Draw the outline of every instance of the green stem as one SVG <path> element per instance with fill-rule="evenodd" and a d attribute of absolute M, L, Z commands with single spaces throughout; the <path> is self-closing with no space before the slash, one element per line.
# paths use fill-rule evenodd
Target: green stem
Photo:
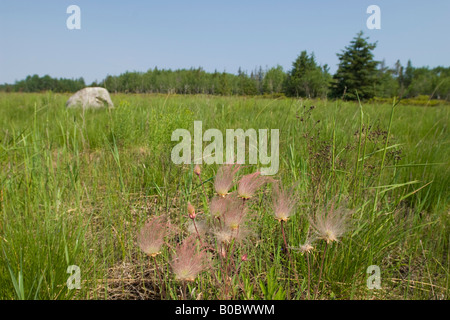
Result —
<path fill-rule="evenodd" d="M 156 266 L 156 270 L 160 280 L 162 293 L 162 299 L 164 299 L 166 298 L 165 289 L 165 284 L 163 280 L 163 274 L 160 272 L 156 257 L 157 256 L 153 256 L 155 265 Z"/>
<path fill-rule="evenodd" d="M 310 268 L 309 253 L 306 253 L 307 266 L 308 270 L 308 287 L 307 298 L 309 301 L 310 297 L 310 285 L 311 281 Z"/>
<path fill-rule="evenodd" d="M 324 263 L 325 258 L 328 244 L 328 242 L 326 242 L 325 247 L 323 254 L 320 268 L 318 281 L 315 290 L 314 295 L 314 299 L 316 299 L 322 275 Z"/>

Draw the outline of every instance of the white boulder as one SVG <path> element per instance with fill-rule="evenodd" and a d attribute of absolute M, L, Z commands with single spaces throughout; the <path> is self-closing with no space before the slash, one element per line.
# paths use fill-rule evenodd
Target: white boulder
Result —
<path fill-rule="evenodd" d="M 73 107 L 80 106 L 84 108 L 95 108 L 110 107 L 114 107 L 113 103 L 110 97 L 109 93 L 105 88 L 97 87 L 88 87 L 78 91 L 67 100 L 66 105 L 67 108 Z"/>

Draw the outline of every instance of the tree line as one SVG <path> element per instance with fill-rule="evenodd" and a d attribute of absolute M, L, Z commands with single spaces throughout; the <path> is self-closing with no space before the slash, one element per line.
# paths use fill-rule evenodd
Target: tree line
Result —
<path fill-rule="evenodd" d="M 83 78 L 75 79 L 53 78 L 48 75 L 44 75 L 42 78 L 37 75 L 30 76 L 30 75 L 23 80 L 17 81 L 13 84 L 6 84 L 0 85 L 0 91 L 13 92 L 39 92 L 46 91 L 50 90 L 54 92 L 75 92 L 87 86 Z"/>
<path fill-rule="evenodd" d="M 237 74 L 216 71 L 207 72 L 201 68 L 181 69 L 175 70 L 154 68 L 144 72 L 126 72 L 117 76 L 108 75 L 104 80 L 98 83 L 94 82 L 89 86 L 101 86 L 114 93 L 157 93 L 235 95 L 261 95 L 317 98 L 370 99 L 375 97 L 386 98 L 398 97 L 411 98 L 421 96 L 450 101 L 450 67 L 414 67 L 409 59 L 405 67 L 399 60 L 391 67 L 386 66 L 385 61 L 375 61 L 373 53 L 377 43 L 370 43 L 360 31 L 343 51 L 337 54 L 339 61 L 338 69 L 334 75 L 330 74 L 328 65 L 319 65 L 314 54 L 303 50 L 294 61 L 290 70 L 285 71 L 280 65 L 264 69 L 260 67 L 250 72 L 239 69 Z M 56 92 L 74 92 L 86 86 L 83 78 L 75 79 L 54 79 L 47 75 L 41 77 L 34 75 L 15 83 L 0 85 L 0 91 L 17 92 L 38 92 L 48 90 Z"/>

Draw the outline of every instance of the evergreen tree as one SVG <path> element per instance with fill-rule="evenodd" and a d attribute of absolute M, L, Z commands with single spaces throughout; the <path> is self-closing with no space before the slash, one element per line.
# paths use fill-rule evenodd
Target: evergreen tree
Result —
<path fill-rule="evenodd" d="M 312 98 L 323 96 L 326 96 L 329 79 L 329 75 L 327 71 L 327 65 L 323 68 L 316 63 L 314 54 L 308 55 L 306 51 L 302 51 L 298 58 L 294 61 L 292 70 L 290 71 L 286 80 L 285 89 L 287 95 L 292 96 L 302 96 Z"/>
<path fill-rule="evenodd" d="M 378 80 L 376 84 L 375 93 L 377 97 L 391 98 L 398 95 L 399 87 L 398 81 L 394 77 L 395 69 L 391 69 L 386 66 L 385 60 L 382 60 L 379 66 L 378 70 L 378 74 L 377 76 Z"/>
<path fill-rule="evenodd" d="M 403 97 L 405 91 L 404 74 L 403 67 L 401 64 L 400 60 L 397 60 L 393 73 L 394 76 L 396 77 L 399 89 L 398 95 L 401 97 Z"/>
<path fill-rule="evenodd" d="M 414 68 L 412 65 L 411 60 L 408 60 L 407 66 L 405 70 L 404 78 L 404 82 L 405 88 L 408 88 L 411 84 L 413 80 L 414 76 Z"/>
<path fill-rule="evenodd" d="M 342 97 L 353 100 L 357 99 L 357 92 L 361 99 L 369 99 L 373 97 L 375 93 L 375 88 L 378 81 L 377 76 L 378 73 L 377 68 L 378 62 L 374 60 L 374 56 L 372 52 L 376 47 L 376 43 L 371 43 L 367 42 L 368 38 L 363 38 L 362 30 L 341 53 L 337 54 L 340 62 L 336 73 L 334 76 L 334 83 L 332 87 L 332 94 L 334 98 Z"/>
<path fill-rule="evenodd" d="M 273 67 L 268 70 L 265 74 L 263 81 L 263 92 L 267 94 L 276 94 L 281 93 L 283 88 L 283 84 L 285 80 L 287 75 L 286 74 L 283 70 L 282 66 L 278 65 L 276 66 L 278 67 Z"/>
<path fill-rule="evenodd" d="M 226 72 L 224 72 L 220 75 L 219 80 L 219 85 L 217 89 L 217 93 L 220 95 L 228 95 L 232 94 L 232 92 L 228 78 L 228 76 Z"/>

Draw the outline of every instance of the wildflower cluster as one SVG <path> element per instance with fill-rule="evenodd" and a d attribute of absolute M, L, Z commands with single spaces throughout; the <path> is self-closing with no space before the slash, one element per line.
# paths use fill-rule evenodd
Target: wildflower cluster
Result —
<path fill-rule="evenodd" d="M 207 207 L 201 208 L 188 201 L 183 215 L 186 219 L 186 230 L 190 235 L 183 240 L 176 240 L 176 245 L 172 247 L 167 239 L 172 235 L 170 224 L 161 217 L 155 217 L 145 224 L 138 234 L 138 246 L 157 263 L 156 256 L 161 253 L 164 243 L 172 250 L 171 259 L 168 264 L 176 280 L 182 284 L 182 297 L 187 299 L 186 284 L 194 282 L 204 271 L 209 270 L 220 291 L 219 297 L 226 299 L 234 298 L 236 282 L 242 287 L 239 274 L 242 265 L 251 259 L 247 248 L 244 244 L 256 234 L 254 230 L 258 227 L 254 219 L 252 201 L 263 186 L 270 183 L 272 187 L 272 197 L 267 197 L 264 191 L 262 198 L 273 217 L 279 224 L 285 248 L 286 258 L 290 265 L 289 272 L 293 272 L 300 286 L 297 268 L 289 250 L 294 249 L 306 256 L 308 268 L 308 298 L 310 293 L 311 269 L 309 255 L 314 254 L 316 246 L 314 241 L 321 240 L 327 245 L 339 240 L 347 229 L 348 212 L 341 209 L 320 211 L 308 220 L 313 232 L 313 237 L 308 236 L 303 244 L 296 248 L 288 246 L 288 238 L 285 231 L 292 216 L 297 212 L 298 198 L 294 188 L 287 188 L 280 183 L 257 172 L 239 176 L 240 165 L 228 164 L 219 168 L 214 181 L 214 195 L 209 199 L 205 189 L 200 166 L 196 165 L 193 171 L 200 182 Z M 321 279 L 326 250 L 325 246 L 319 273 L 319 284 Z M 163 270 L 161 280 L 167 274 Z M 260 217 L 260 211 L 255 216 Z M 271 203 L 266 198 L 271 199 Z"/>

